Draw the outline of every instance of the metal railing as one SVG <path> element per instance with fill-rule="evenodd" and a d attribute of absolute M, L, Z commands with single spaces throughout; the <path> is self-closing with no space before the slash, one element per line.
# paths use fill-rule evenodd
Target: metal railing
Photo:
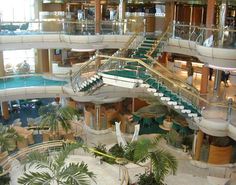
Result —
<path fill-rule="evenodd" d="M 99 65 L 96 64 L 96 60 L 100 60 L 98 55 L 100 55 L 97 53 L 86 62 L 72 75 L 71 79 L 71 83 L 73 91 L 76 92 L 78 87 L 87 79 L 91 76 L 96 72 L 101 71 L 108 68 L 115 68 L 115 66 L 112 65 L 112 61 L 110 59 L 101 61 L 98 63 L 102 63 Z M 140 36 L 137 30 L 129 39 L 123 48 L 116 51 L 112 56 L 117 56 L 121 57 L 126 55 L 126 52 L 129 48 L 130 50 L 131 45 L 138 45 L 143 39 L 143 37 L 139 38 L 138 41 L 136 41 L 138 36 Z M 85 74 L 86 72 L 86 75 L 83 79 L 82 74 Z M 116 67 L 119 67 L 120 66 L 115 63 Z"/>
<path fill-rule="evenodd" d="M 236 30 L 232 29 L 229 27 L 225 27 L 224 29 L 214 28 L 210 28 L 199 26 L 194 26 L 179 24 L 175 24 L 173 25 L 174 29 L 173 38 L 179 38 L 185 40 L 193 41 L 198 43 L 199 45 L 203 45 L 207 47 L 229 48 L 236 48 L 236 42 L 235 44 L 236 36 Z"/>
<path fill-rule="evenodd" d="M 96 21 L 87 19 L 83 19 L 75 21 L 70 21 L 62 19 L 57 20 L 52 20 L 38 21 L 18 22 L 20 21 L 14 22 L 6 22 L 0 21 L 0 35 L 12 35 L 45 34 L 53 34 L 57 33 L 69 35 L 96 35 L 95 29 Z M 119 20 L 99 21 L 100 27 L 100 34 L 107 35 L 117 34 L 120 35 L 129 34 L 135 32 L 137 25 L 140 25 L 140 22 L 137 22 L 131 19 L 125 19 L 121 21 Z M 145 32 L 145 25 L 139 27 L 139 32 Z"/>
<path fill-rule="evenodd" d="M 188 88 L 188 86 L 186 86 L 186 83 L 181 81 L 177 81 L 154 69 L 150 66 L 139 59 L 124 58 L 120 57 L 102 55 L 98 55 L 98 57 L 110 59 L 110 62 L 117 63 L 121 63 L 122 60 L 123 62 L 123 67 L 128 62 L 137 62 L 146 68 L 147 72 L 145 73 L 150 73 L 153 77 L 157 79 L 157 81 L 163 84 L 168 87 L 171 91 L 177 94 L 183 98 L 183 99 L 192 104 L 200 110 L 200 112 L 203 111 L 203 107 L 207 110 L 214 108 L 217 110 L 219 110 L 223 109 L 224 113 L 226 114 L 223 119 L 228 120 L 230 116 L 235 114 L 236 109 L 236 105 L 234 101 L 230 106 L 229 106 L 228 102 L 220 103 L 215 103 L 214 101 L 212 102 L 205 98 L 201 96 L 199 92 L 192 88 Z M 106 69 L 111 71 L 111 68 Z M 120 66 L 120 69 L 122 69 L 122 66 Z M 230 112 L 231 115 L 228 114 Z M 216 119 L 217 115 L 215 115 Z"/>

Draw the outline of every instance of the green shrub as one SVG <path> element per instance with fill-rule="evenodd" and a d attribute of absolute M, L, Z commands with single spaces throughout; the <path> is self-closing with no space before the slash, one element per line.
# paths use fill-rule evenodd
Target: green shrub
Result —
<path fill-rule="evenodd" d="M 123 158 L 124 156 L 124 149 L 122 147 L 117 144 L 116 144 L 110 148 L 109 151 L 112 155 L 116 157 Z"/>
<path fill-rule="evenodd" d="M 9 185 L 10 183 L 10 177 L 8 172 L 7 174 L 6 174 L 2 176 L 0 176 L 0 185 Z M 0 175 L 3 171 L 2 166 L 0 166 Z"/>
<path fill-rule="evenodd" d="M 181 148 L 182 143 L 182 139 L 183 139 L 180 135 L 176 130 L 173 129 L 171 130 L 166 134 L 165 138 L 168 144 L 169 144 L 175 147 L 180 148 Z"/>
<path fill-rule="evenodd" d="M 125 146 L 124 151 L 125 149 L 124 156 L 124 157 L 130 161 L 134 161 L 134 155 L 136 144 L 136 142 L 131 142 L 133 143 L 129 143 Z"/>
<path fill-rule="evenodd" d="M 115 159 L 110 158 L 105 156 L 103 156 L 99 154 L 94 152 L 93 154 L 95 157 L 95 158 L 99 156 L 100 158 L 101 156 L 101 160 L 110 164 L 114 164 L 115 163 Z M 93 148 L 97 151 L 105 154 L 109 154 L 107 152 L 106 145 L 104 144 L 100 144 L 102 143 L 99 144 Z"/>
<path fill-rule="evenodd" d="M 152 173 L 145 172 L 145 173 L 140 175 L 138 180 L 137 185 L 161 185 L 157 183 L 155 179 L 154 174 Z"/>

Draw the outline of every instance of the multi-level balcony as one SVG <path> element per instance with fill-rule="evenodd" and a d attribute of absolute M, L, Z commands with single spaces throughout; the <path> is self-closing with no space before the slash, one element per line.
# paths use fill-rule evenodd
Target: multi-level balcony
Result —
<path fill-rule="evenodd" d="M 122 58 L 116 55 L 112 57 L 99 55 L 99 57 L 109 59 L 100 68 L 94 67 L 93 76 L 83 79 L 79 77 L 88 71 L 75 72 L 72 82 L 73 89 L 66 88 L 66 93 L 74 97 L 83 96 L 84 100 L 97 100 L 102 98 L 99 94 L 92 96 L 91 94 L 96 91 L 105 96 L 110 93 L 106 90 L 111 84 L 120 87 L 120 93 L 113 94 L 115 98 L 129 96 L 129 91 L 122 88 L 132 88 L 134 92 L 147 94 L 154 96 L 165 104 L 175 109 L 189 118 L 192 124 L 197 125 L 207 133 L 219 136 L 224 136 L 228 135 L 235 139 L 236 135 L 235 120 L 234 114 L 235 108 L 234 101 L 232 104 L 225 99 L 217 104 L 211 97 L 211 93 L 207 96 L 202 97 L 197 90 L 189 86 L 181 79 L 176 81 L 177 77 L 161 65 L 155 69 L 151 66 L 155 63 L 155 58 L 161 55 L 163 51 L 186 54 L 197 57 L 203 63 L 212 67 L 226 69 L 231 68 L 235 68 L 235 62 L 236 56 L 234 52 L 234 43 L 223 40 L 219 43 L 219 39 L 211 40 L 211 34 L 214 30 L 198 27 L 187 27 L 187 32 L 184 25 L 175 25 L 172 31 L 167 32 L 157 37 L 145 37 L 145 29 L 139 30 L 139 34 L 133 35 L 132 30 L 127 29 L 129 22 L 122 22 L 110 21 L 101 23 L 101 31 L 100 35 L 95 35 L 94 26 L 88 26 L 96 24 L 92 21 L 83 20 L 75 23 L 59 22 L 63 29 L 59 32 L 46 32 L 40 29 L 43 22 L 15 23 L 1 23 L 1 35 L 0 39 L 1 45 L 1 49 L 33 48 L 93 48 L 97 49 L 106 48 L 122 48 L 126 46 L 128 41 L 132 40 L 126 48 L 134 50 L 133 54 Z M 229 33 L 228 40 L 234 42 L 233 38 L 235 34 L 235 30 L 221 30 L 220 34 L 227 32 Z M 65 29 L 68 24 L 72 24 L 78 27 L 77 31 L 72 33 Z M 119 87 L 115 90 L 119 93 Z M 90 60 L 88 66 L 92 65 Z M 183 26 L 185 29 L 178 29 Z M 106 87 L 101 85 L 106 83 Z M 214 119 L 210 116 L 214 114 Z M 86 65 L 82 68 L 87 68 Z"/>

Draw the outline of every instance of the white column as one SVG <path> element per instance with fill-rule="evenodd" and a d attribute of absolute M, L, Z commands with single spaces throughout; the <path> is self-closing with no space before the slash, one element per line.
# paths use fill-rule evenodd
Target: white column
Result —
<path fill-rule="evenodd" d="M 4 63 L 3 55 L 3 51 L 0 51 L 0 77 L 3 76 L 5 76 Z"/>
<path fill-rule="evenodd" d="M 101 105 L 100 104 L 96 104 L 95 106 L 96 116 L 96 129 L 99 130 L 100 130 L 100 111 Z"/>

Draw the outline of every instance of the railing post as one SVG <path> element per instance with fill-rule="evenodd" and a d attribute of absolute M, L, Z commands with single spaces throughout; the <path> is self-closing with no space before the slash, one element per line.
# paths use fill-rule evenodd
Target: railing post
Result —
<path fill-rule="evenodd" d="M 145 37 L 146 33 L 146 19 L 143 20 L 144 26 L 143 34 Z"/>
<path fill-rule="evenodd" d="M 229 98 L 228 101 L 228 106 L 227 113 L 227 117 L 226 122 L 227 120 L 230 125 L 231 121 L 232 109 L 233 102 L 233 99 L 231 98 Z"/>
<path fill-rule="evenodd" d="M 173 20 L 173 24 L 172 33 L 172 38 L 175 38 L 175 26 L 176 22 L 177 21 Z"/>

